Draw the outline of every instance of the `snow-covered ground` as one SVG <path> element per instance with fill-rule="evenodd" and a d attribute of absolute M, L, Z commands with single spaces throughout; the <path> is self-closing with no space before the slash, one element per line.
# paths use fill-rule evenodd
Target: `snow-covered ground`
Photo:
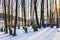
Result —
<path fill-rule="evenodd" d="M 54 27 L 55 28 L 52 28 L 48 27 L 44 29 L 44 28 L 39 29 L 39 31 L 35 32 L 32 31 L 34 30 L 30 27 L 28 27 L 28 33 L 25 33 L 23 29 L 22 30 L 22 26 L 20 29 L 16 29 L 17 31 L 16 30 L 17 34 L 18 35 L 14 36 L 8 34 L 4 34 L 4 32 L 0 32 L 0 40 L 60 40 L 59 36 L 60 38 L 60 31 L 59 33 L 60 30 L 56 30 L 58 29 Z"/>
<path fill-rule="evenodd" d="M 56 33 L 54 38 L 52 39 L 55 40 L 60 40 L 60 28 L 59 28 Z"/>

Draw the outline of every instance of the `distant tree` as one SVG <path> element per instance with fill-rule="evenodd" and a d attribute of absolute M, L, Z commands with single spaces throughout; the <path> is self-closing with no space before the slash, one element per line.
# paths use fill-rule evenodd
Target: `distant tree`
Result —
<path fill-rule="evenodd" d="M 31 0 L 30 7 L 30 12 L 31 24 L 32 27 L 32 17 L 33 19 L 32 13 L 33 15 L 32 10 L 32 5 L 33 1 L 32 3 L 33 0 Z"/>
<path fill-rule="evenodd" d="M 57 1 L 55 0 L 55 2 L 56 8 L 55 6 L 56 14 L 57 19 L 56 17 L 57 22 L 56 24 L 58 29 L 59 27 L 58 20 L 58 16 L 57 5 Z"/>
<path fill-rule="evenodd" d="M 34 0 L 34 8 L 35 12 L 36 20 L 37 25 L 39 25 L 38 17 L 37 13 L 38 15 L 37 10 L 37 0 Z"/>
<path fill-rule="evenodd" d="M 29 15 L 30 17 L 29 12 L 29 2 L 30 4 L 29 0 L 28 1 L 28 22 L 27 26 L 29 27 Z"/>
<path fill-rule="evenodd" d="M 34 7 L 33 12 L 33 13 L 32 17 L 33 15 L 32 20 L 33 20 L 31 24 L 32 24 L 32 27 L 34 31 L 38 31 L 38 27 L 39 23 L 38 20 L 37 9 L 37 0 L 33 0 L 34 4 L 33 2 L 33 9 Z M 36 17 L 36 23 L 35 25 L 35 20 L 34 15 Z M 32 8 L 32 3 L 31 6 Z M 32 1 L 31 0 L 31 2 L 32 2 Z M 35 13 L 36 14 L 34 14 L 34 13 Z M 36 24 L 37 24 L 37 25 L 36 26 Z"/>
<path fill-rule="evenodd" d="M 7 19 L 8 17 L 8 22 L 9 34 L 12 35 L 11 25 L 10 22 L 11 21 L 10 17 L 11 19 L 10 14 L 10 0 L 8 0 L 8 15 Z"/>
<path fill-rule="evenodd" d="M 13 0 L 11 0 L 11 26 L 13 26 Z"/>
<path fill-rule="evenodd" d="M 60 13 L 60 7 L 59 9 L 59 13 Z M 59 6 L 60 4 L 60 0 L 59 1 Z M 59 14 L 59 15 L 60 15 L 60 14 Z"/>
<path fill-rule="evenodd" d="M 33 28 L 33 22 L 34 17 L 33 13 L 34 15 L 33 10 L 33 0 L 31 0 L 30 5 L 30 19 L 31 23 L 30 24 Z"/>
<path fill-rule="evenodd" d="M 43 27 L 45 28 L 44 21 L 44 0 L 41 0 L 41 22 Z"/>
<path fill-rule="evenodd" d="M 31 0 L 31 7 L 30 11 L 31 21 L 31 25 L 34 31 L 35 31 L 34 28 L 35 27 L 37 27 L 33 24 L 35 23 L 34 16 L 34 0 Z"/>
<path fill-rule="evenodd" d="M 8 26 L 10 31 L 10 0 L 8 0 L 8 10 L 7 11 L 8 11 Z M 9 32 L 11 32 L 9 31 Z"/>
<path fill-rule="evenodd" d="M 22 18 L 23 21 L 22 22 L 23 28 L 26 34 L 27 32 L 26 21 L 26 16 L 25 5 L 25 0 L 21 0 L 22 12 L 22 16 L 23 20 Z M 23 22 L 24 22 L 24 23 L 23 24 Z"/>
<path fill-rule="evenodd" d="M 1 0 L 0 1 L 0 6 L 1 4 Z"/>
<path fill-rule="evenodd" d="M 38 28 L 37 24 L 36 26 L 38 19 L 37 17 L 36 19 L 36 25 L 35 23 L 35 19 L 34 16 L 37 16 L 37 10 L 36 6 L 37 2 L 36 1 L 38 0 L 31 0 L 31 24 L 34 31 L 38 31 L 37 27 Z M 34 13 L 35 11 L 35 15 Z M 32 8 L 33 8 L 33 9 L 32 10 Z"/>
<path fill-rule="evenodd" d="M 16 31 L 17 19 L 17 12 L 18 0 L 16 0 L 16 6 L 15 17 L 15 21 L 14 32 L 13 36 L 16 36 Z"/>
<path fill-rule="evenodd" d="M 50 0 L 50 27 L 53 28 L 54 24 L 53 20 L 54 22 L 53 17 L 53 11 L 52 6 L 53 8 L 53 3 L 52 2 L 54 1 Z"/>
<path fill-rule="evenodd" d="M 40 29 L 42 25 L 41 24 L 41 8 L 39 8 L 40 10 L 40 23 L 39 27 Z M 41 3 L 41 2 L 40 1 L 40 3 Z M 41 4 L 40 5 L 41 7 Z"/>
<path fill-rule="evenodd" d="M 22 18 L 22 27 L 23 25 L 23 0 L 21 0 L 21 6 Z"/>
<path fill-rule="evenodd" d="M 23 5 L 24 11 L 23 9 L 24 13 L 24 27 L 25 25 L 24 29 L 27 34 L 27 32 L 26 21 L 26 16 L 25 5 L 25 0 L 23 0 Z"/>
<path fill-rule="evenodd" d="M 52 16 L 51 7 L 51 0 L 50 1 L 50 25 L 52 28 L 52 19 L 51 14 Z"/>
<path fill-rule="evenodd" d="M 59 13 L 60 13 L 60 7 L 59 9 Z M 59 1 L 59 6 L 60 4 L 60 0 Z M 59 14 L 59 15 L 60 15 L 60 14 Z"/>
<path fill-rule="evenodd" d="M 49 16 L 48 7 L 48 0 L 47 1 L 47 22 L 49 20 Z M 49 23 L 47 23 L 47 26 L 49 26 Z"/>
<path fill-rule="evenodd" d="M 7 20 L 6 9 L 6 0 L 3 0 L 4 7 L 5 19 L 5 33 L 8 33 L 7 24 Z"/>
<path fill-rule="evenodd" d="M 18 22 L 19 21 L 18 23 L 17 21 L 17 23 L 18 27 L 18 30 L 19 28 L 20 30 L 20 6 L 19 1 L 17 6 L 18 8 L 17 7 L 18 12 L 17 10 L 17 16 L 19 16 L 19 18 L 17 18 L 17 20 Z"/>

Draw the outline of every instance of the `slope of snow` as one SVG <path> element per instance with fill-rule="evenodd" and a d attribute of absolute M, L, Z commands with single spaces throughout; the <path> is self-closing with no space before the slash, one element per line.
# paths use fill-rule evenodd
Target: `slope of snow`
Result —
<path fill-rule="evenodd" d="M 48 30 L 45 29 L 44 31 L 40 32 L 37 34 L 27 39 L 28 40 L 51 40 L 54 35 L 54 34 L 56 31 L 56 29 L 46 29 Z"/>
<path fill-rule="evenodd" d="M 4 34 L 4 32 L 0 32 L 0 40 L 52 40 L 55 35 L 57 29 L 56 28 L 52 28 L 48 27 L 44 29 L 44 28 L 39 29 L 39 31 L 35 32 L 32 31 L 34 30 L 30 27 L 28 27 L 28 33 L 25 33 L 23 29 L 22 30 L 22 26 L 20 29 L 16 29 L 17 31 L 16 30 L 17 34 L 15 37 L 11 35 L 7 34 Z"/>
<path fill-rule="evenodd" d="M 56 33 L 54 38 L 52 39 L 55 40 L 60 40 L 60 28 L 59 28 Z"/>

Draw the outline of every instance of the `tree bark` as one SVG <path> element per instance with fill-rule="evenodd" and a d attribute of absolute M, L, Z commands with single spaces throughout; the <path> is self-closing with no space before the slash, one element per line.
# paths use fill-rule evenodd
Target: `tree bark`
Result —
<path fill-rule="evenodd" d="M 16 31 L 17 19 L 17 10 L 18 0 L 16 0 L 16 6 L 15 17 L 15 22 L 14 31 L 14 35 L 12 36 L 16 36 Z"/>
<path fill-rule="evenodd" d="M 55 6 L 56 10 L 55 8 L 56 11 L 56 15 L 57 19 L 56 17 L 57 22 L 56 26 L 57 24 L 57 28 L 59 28 L 58 19 L 58 15 L 57 8 L 57 4 L 56 0 L 55 1 L 56 8 Z"/>
<path fill-rule="evenodd" d="M 48 0 L 47 1 L 47 21 L 49 21 L 49 17 L 48 8 Z M 49 23 L 47 23 L 47 26 L 49 26 Z"/>
<path fill-rule="evenodd" d="M 7 24 L 7 20 L 6 9 L 6 0 L 3 0 L 4 7 L 5 19 L 5 33 L 8 33 Z"/>
<path fill-rule="evenodd" d="M 24 26 L 23 21 L 23 16 L 24 18 L 23 13 L 24 13 L 23 10 L 23 0 L 21 0 L 21 5 L 22 9 L 21 7 L 22 15 L 22 26 Z"/>
<path fill-rule="evenodd" d="M 10 21 L 10 0 L 8 0 L 8 22 L 9 34 L 12 35 L 12 33 Z"/>
<path fill-rule="evenodd" d="M 52 28 L 52 17 L 51 6 L 51 0 L 50 1 L 50 25 Z"/>
<path fill-rule="evenodd" d="M 13 0 L 11 0 L 11 26 L 13 26 Z"/>
<path fill-rule="evenodd" d="M 39 25 L 38 17 L 37 12 L 37 0 L 34 0 L 34 7 L 36 19 L 37 25 Z"/>
<path fill-rule="evenodd" d="M 44 23 L 44 0 L 42 0 L 41 3 L 41 22 L 43 27 L 45 28 Z"/>

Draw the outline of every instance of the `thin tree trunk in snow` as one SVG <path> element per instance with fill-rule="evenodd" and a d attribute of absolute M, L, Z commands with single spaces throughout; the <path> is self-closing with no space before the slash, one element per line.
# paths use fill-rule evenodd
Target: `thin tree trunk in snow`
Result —
<path fill-rule="evenodd" d="M 16 32 L 17 20 L 17 10 L 18 0 L 16 0 L 16 6 L 15 17 L 15 22 L 14 31 L 14 35 L 12 36 L 16 36 Z"/>
<path fill-rule="evenodd" d="M 41 22 L 43 27 L 45 27 L 44 24 L 44 0 L 41 0 Z"/>
<path fill-rule="evenodd" d="M 7 20 L 6 9 L 6 0 L 3 0 L 4 7 L 5 19 L 5 33 L 8 33 L 7 24 Z"/>

